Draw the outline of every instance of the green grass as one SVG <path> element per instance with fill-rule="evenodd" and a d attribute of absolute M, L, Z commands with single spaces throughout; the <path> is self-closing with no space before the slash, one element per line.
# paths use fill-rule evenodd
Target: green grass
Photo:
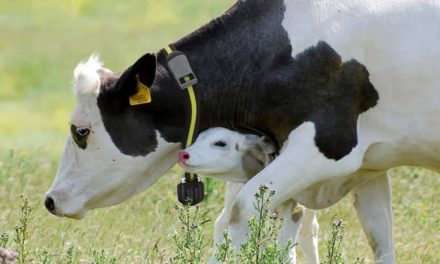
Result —
<path fill-rule="evenodd" d="M 71 88 L 72 71 L 77 63 L 95 51 L 99 52 L 108 67 L 116 71 L 122 71 L 146 51 L 155 51 L 220 14 L 235 1 L 229 0 L 167 0 L 157 1 L 137 0 L 128 2 L 118 1 L 88 1 L 82 0 L 60 1 L 0 0 L 0 233 L 7 232 L 11 238 L 7 244 L 8 248 L 17 248 L 14 238 L 15 227 L 19 224 L 21 195 L 25 196 L 34 208 L 28 229 L 30 236 L 26 246 L 30 263 L 47 263 L 44 259 L 51 259 L 52 263 L 83 262 L 110 263 L 113 257 L 120 263 L 167 263 L 175 250 L 173 236 L 178 229 L 178 219 L 174 207 L 176 202 L 175 187 L 181 172 L 177 168 L 166 175 L 150 189 L 119 206 L 91 211 L 82 221 L 56 218 L 50 215 L 44 208 L 42 200 L 54 177 L 57 164 L 68 129 L 67 123 L 75 101 Z M 394 228 L 397 263 L 440 263 L 439 239 L 440 235 L 440 210 L 439 203 L 440 176 L 425 170 L 405 167 L 393 171 L 393 192 Z M 348 197 L 332 208 L 319 212 L 321 258 L 325 253 L 325 243 L 332 235 L 333 220 L 344 219 L 344 240 L 341 246 L 345 258 L 352 260 L 358 257 L 366 257 L 366 263 L 371 263 L 372 256 L 351 204 L 352 200 Z M 199 208 L 203 219 L 212 219 L 203 226 L 206 231 L 207 255 L 211 253 L 213 221 L 222 210 L 224 183 L 212 181 L 208 200 Z"/>

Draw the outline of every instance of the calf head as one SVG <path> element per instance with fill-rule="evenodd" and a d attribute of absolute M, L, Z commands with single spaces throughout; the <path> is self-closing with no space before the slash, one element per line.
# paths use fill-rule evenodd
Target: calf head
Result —
<path fill-rule="evenodd" d="M 275 153 L 275 148 L 273 144 L 264 137 L 260 137 L 255 135 L 246 135 L 223 128 L 211 128 L 201 133 L 194 144 L 188 148 L 180 152 L 179 159 L 179 164 L 183 167 L 185 171 L 196 173 L 215 178 L 236 182 L 246 182 L 253 176 L 260 171 L 273 159 L 271 154 Z"/>
<path fill-rule="evenodd" d="M 141 115 L 138 110 L 133 107 L 129 107 L 128 97 L 135 92 L 137 79 L 147 86 L 151 86 L 154 80 L 156 64 L 155 56 L 147 54 L 120 76 L 104 68 L 96 56 L 92 56 L 87 62 L 81 63 L 75 68 L 73 85 L 77 98 L 77 103 L 70 121 L 70 131 L 55 179 L 46 197 L 45 205 L 50 212 L 58 216 L 64 216 L 78 219 L 82 218 L 89 209 L 114 205 L 142 191 L 153 183 L 171 167 L 176 163 L 179 144 L 166 142 L 152 124 L 150 115 L 144 110 Z"/>

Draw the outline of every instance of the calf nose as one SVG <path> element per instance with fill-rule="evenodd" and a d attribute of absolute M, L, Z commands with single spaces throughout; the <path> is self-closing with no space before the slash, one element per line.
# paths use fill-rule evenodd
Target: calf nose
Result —
<path fill-rule="evenodd" d="M 184 151 L 180 151 L 179 154 L 179 158 L 178 162 L 180 163 L 184 163 L 190 158 L 190 154 L 188 152 Z"/>
<path fill-rule="evenodd" d="M 50 213 L 55 214 L 55 203 L 53 199 L 49 196 L 47 196 L 44 203 L 45 205 L 45 206 Z"/>

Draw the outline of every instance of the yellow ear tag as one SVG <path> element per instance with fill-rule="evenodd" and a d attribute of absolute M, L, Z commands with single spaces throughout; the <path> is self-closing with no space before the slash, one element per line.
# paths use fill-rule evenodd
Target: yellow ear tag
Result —
<path fill-rule="evenodd" d="M 150 90 L 148 87 L 141 82 L 139 80 L 138 76 L 136 76 L 137 78 L 137 93 L 132 96 L 129 98 L 130 104 L 131 105 L 137 105 L 151 103 L 152 100 Z"/>

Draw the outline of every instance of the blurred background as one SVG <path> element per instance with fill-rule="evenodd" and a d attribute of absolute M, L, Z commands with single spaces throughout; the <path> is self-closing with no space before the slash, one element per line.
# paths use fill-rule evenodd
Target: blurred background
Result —
<path fill-rule="evenodd" d="M 85 59 L 94 52 L 98 52 L 107 67 L 115 71 L 123 71 L 144 53 L 157 51 L 165 45 L 183 36 L 224 11 L 234 1 L 197 1 L 193 0 L 177 1 L 168 0 L 158 1 L 134 0 L 126 3 L 122 1 L 48 0 L 28 0 L 18 1 L 0 0 L 0 125 L 0 141 L 4 147 L 31 147 L 44 146 L 59 147 L 63 142 L 67 128 L 67 121 L 74 102 L 71 84 L 73 69 L 79 61 Z"/>
<path fill-rule="evenodd" d="M 233 4 L 234 0 L 133 0 L 129 1 L 109 0 L 104 1 L 90 0 L 0 0 L 0 235 L 0 247 L 18 248 L 14 240 L 20 216 L 24 215 L 20 205 L 26 197 L 33 209 L 29 223 L 29 237 L 26 247 L 29 253 L 29 263 L 66 263 L 70 256 L 77 263 L 91 263 L 100 251 L 104 257 L 116 257 L 119 263 L 167 263 L 173 251 L 172 235 L 176 232 L 175 187 L 181 173 L 177 168 L 165 176 L 154 186 L 142 194 L 118 206 L 91 211 L 82 221 L 56 218 L 47 213 L 42 203 L 45 192 L 51 184 L 68 130 L 68 121 L 75 102 L 71 84 L 73 70 L 77 63 L 95 52 L 99 53 L 106 66 L 114 71 L 123 71 L 145 52 L 154 52 L 197 28 L 222 13 Z M 425 170 L 405 167 L 392 171 L 394 190 L 393 205 L 395 220 L 395 236 L 397 263 L 440 263 L 440 217 L 439 198 L 440 176 Z M 344 256 L 350 263 L 358 257 L 365 258 L 366 263 L 371 263 L 371 253 L 366 239 L 360 228 L 351 204 L 351 198 L 347 197 L 340 204 L 317 214 L 320 224 L 321 254 L 324 254 L 325 241 L 331 236 L 330 230 L 332 222 L 342 218 L 345 223 Z M 212 181 L 208 187 L 210 194 L 207 201 L 201 207 L 203 218 L 212 220 L 205 225 L 207 232 L 207 257 L 211 251 L 213 222 L 223 207 L 224 183 Z"/>

